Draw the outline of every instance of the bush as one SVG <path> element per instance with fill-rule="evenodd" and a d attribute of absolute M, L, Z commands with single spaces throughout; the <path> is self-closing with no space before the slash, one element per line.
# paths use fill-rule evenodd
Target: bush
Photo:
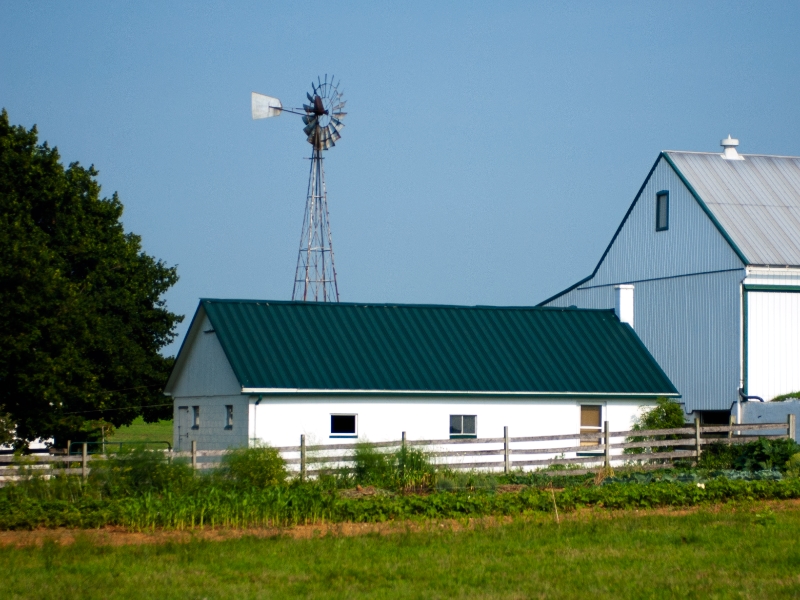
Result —
<path fill-rule="evenodd" d="M 389 452 L 383 451 L 366 442 L 358 442 L 353 453 L 353 472 L 355 483 L 363 485 L 373 485 L 381 487 L 391 487 L 394 473 L 393 458 Z"/>
<path fill-rule="evenodd" d="M 683 409 L 679 404 L 668 398 L 658 398 L 656 406 L 643 412 L 636 421 L 632 429 L 638 431 L 654 429 L 667 429 L 684 427 L 686 423 Z M 656 452 L 669 452 L 675 450 L 670 445 L 650 448 L 629 448 L 623 451 L 627 454 L 640 454 L 647 451 Z M 676 434 L 666 436 L 655 436 L 649 437 L 635 436 L 627 438 L 626 442 L 639 442 L 648 440 L 681 439 Z"/>
<path fill-rule="evenodd" d="M 800 451 L 800 446 L 793 440 L 785 438 L 779 439 L 773 439 L 759 438 L 758 440 L 744 444 L 730 445 L 723 442 L 714 443 L 705 447 L 698 463 L 699 468 L 714 469 L 733 469 L 747 471 L 756 471 L 776 469 L 788 469 L 787 463 Z"/>
<path fill-rule="evenodd" d="M 104 494 L 115 497 L 141 494 L 147 492 L 160 492 L 181 489 L 191 482 L 193 473 L 191 467 L 182 461 L 169 461 L 164 452 L 138 448 L 124 449 L 109 455 L 105 459 L 95 458 L 91 463 L 91 470 L 89 476 L 89 484 Z"/>
<path fill-rule="evenodd" d="M 256 446 L 254 447 L 236 449 L 229 452 L 223 456 L 218 474 L 240 487 L 253 487 L 260 488 L 284 484 L 288 476 L 285 461 L 276 449 L 268 446 Z"/>
<path fill-rule="evenodd" d="M 393 452 L 383 451 L 376 448 L 371 444 L 362 442 L 357 445 L 353 454 L 355 482 L 362 485 L 372 485 L 380 487 L 396 489 L 405 489 L 431 487 L 435 481 L 435 468 L 431 463 L 427 454 L 421 449 L 405 446 Z"/>

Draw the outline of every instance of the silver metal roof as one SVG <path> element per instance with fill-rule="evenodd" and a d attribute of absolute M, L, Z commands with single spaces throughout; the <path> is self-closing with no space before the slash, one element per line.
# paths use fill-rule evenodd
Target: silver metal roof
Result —
<path fill-rule="evenodd" d="M 744 160 L 727 160 L 717 153 L 706 153 L 665 151 L 666 155 L 692 187 L 749 265 L 800 265 L 800 157 L 789 157 L 762 155 L 740 155 Z"/>

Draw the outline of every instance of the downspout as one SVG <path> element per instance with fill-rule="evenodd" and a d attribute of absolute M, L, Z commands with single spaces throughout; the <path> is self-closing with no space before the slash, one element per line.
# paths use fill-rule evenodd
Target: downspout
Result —
<path fill-rule="evenodd" d="M 250 439 L 254 440 L 256 439 L 257 425 L 257 408 L 254 408 L 253 428 L 253 437 Z M 263 395 L 260 395 L 254 405 L 254 407 L 258 406 L 263 398 Z"/>

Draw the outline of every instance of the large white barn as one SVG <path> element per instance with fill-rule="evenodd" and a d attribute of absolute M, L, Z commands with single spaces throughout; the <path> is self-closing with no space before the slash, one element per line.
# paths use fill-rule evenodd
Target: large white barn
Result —
<path fill-rule="evenodd" d="M 697 412 L 707 422 L 723 420 L 730 411 L 741 413 L 741 396 L 757 396 L 767 400 L 800 390 L 800 157 L 737 154 L 738 140 L 722 140 L 723 153 L 661 151 L 614 236 L 591 275 L 541 304 L 547 306 L 598 308 L 618 307 L 681 393 L 687 413 Z"/>
<path fill-rule="evenodd" d="M 652 406 L 657 397 L 676 397 L 680 395 L 631 328 L 609 310 L 471 307 L 222 300 L 202 300 L 181 348 L 165 392 L 174 399 L 175 447 L 185 451 L 193 440 L 205 451 L 265 442 L 275 446 L 298 445 L 301 433 L 313 444 L 335 443 L 345 437 L 377 441 L 397 440 L 404 430 L 410 439 L 445 439 L 449 437 L 500 437 L 506 425 L 514 436 L 599 432 L 603 421 L 608 421 L 612 430 L 627 430 L 642 406 Z"/>

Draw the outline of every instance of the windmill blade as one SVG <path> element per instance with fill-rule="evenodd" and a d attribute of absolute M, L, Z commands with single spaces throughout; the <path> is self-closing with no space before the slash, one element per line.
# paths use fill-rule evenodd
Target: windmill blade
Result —
<path fill-rule="evenodd" d="M 331 117 L 331 122 L 337 130 L 341 129 L 345 126 L 343 122 L 335 117 Z"/>
<path fill-rule="evenodd" d="M 341 120 L 346 117 L 348 113 L 340 112 L 334 112 L 332 116 L 334 118 Z"/>
<path fill-rule="evenodd" d="M 336 112 L 340 112 L 345 106 L 347 102 L 348 101 L 343 101 L 333 106 L 333 111 Z"/>
<path fill-rule="evenodd" d="M 329 133 L 330 137 L 334 142 L 339 140 L 340 138 L 341 140 L 341 135 L 338 131 L 333 125 L 329 125 L 328 127 L 329 129 Z"/>
<path fill-rule="evenodd" d="M 315 121 L 317 117 L 314 115 L 305 115 L 301 117 L 303 122 L 307 125 L 313 121 Z"/>
<path fill-rule="evenodd" d="M 307 98 L 309 101 L 309 102 L 313 103 L 313 98 L 307 91 Z"/>
<path fill-rule="evenodd" d="M 282 105 L 279 99 L 254 92 L 251 93 L 251 103 L 252 119 L 259 119 L 268 118 L 280 115 L 282 111 Z"/>
<path fill-rule="evenodd" d="M 314 117 L 313 121 L 310 121 L 303 130 L 304 132 L 307 136 L 311 136 L 313 132 L 317 127 L 317 119 L 315 118 Z"/>

